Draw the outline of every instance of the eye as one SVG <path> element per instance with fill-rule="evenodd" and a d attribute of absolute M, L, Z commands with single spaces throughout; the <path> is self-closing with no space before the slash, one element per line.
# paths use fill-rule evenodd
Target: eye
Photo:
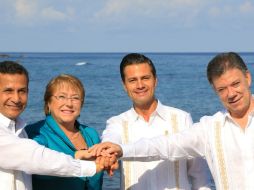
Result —
<path fill-rule="evenodd" d="M 7 88 L 8 89 L 4 89 L 4 92 L 8 94 L 12 93 L 13 91 L 13 89 Z"/>
<path fill-rule="evenodd" d="M 145 80 L 148 80 L 152 77 L 150 76 L 146 76 L 142 78 Z"/>
<path fill-rule="evenodd" d="M 222 93 L 225 91 L 225 88 L 220 88 L 216 90 L 217 92 L 221 94 Z"/>
<path fill-rule="evenodd" d="M 76 97 L 71 97 L 72 100 L 76 101 L 80 101 L 81 100 L 78 96 Z"/>
<path fill-rule="evenodd" d="M 234 87 L 238 87 L 240 84 L 240 82 L 236 82 L 231 85 Z"/>
<path fill-rule="evenodd" d="M 27 92 L 27 89 L 20 89 L 19 92 L 21 94 L 27 94 L 28 90 Z"/>
<path fill-rule="evenodd" d="M 66 97 L 63 95 L 58 95 L 57 98 L 58 100 L 62 101 L 66 100 Z"/>
<path fill-rule="evenodd" d="M 135 82 L 137 80 L 133 79 L 129 79 L 128 82 L 131 83 Z"/>

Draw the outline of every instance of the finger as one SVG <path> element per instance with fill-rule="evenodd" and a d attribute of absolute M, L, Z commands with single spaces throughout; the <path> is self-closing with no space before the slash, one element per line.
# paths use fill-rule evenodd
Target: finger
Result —
<path fill-rule="evenodd" d="M 96 173 L 101 172 L 104 168 L 100 163 L 96 163 Z"/>
<path fill-rule="evenodd" d="M 109 164 L 110 166 L 114 164 L 116 161 L 117 163 L 117 159 L 115 155 L 114 154 L 110 156 L 109 160 Z"/>
<path fill-rule="evenodd" d="M 104 143 L 97 144 L 90 148 L 89 151 L 90 152 L 95 156 L 100 156 L 103 150 L 107 149 L 108 148 L 109 148 L 111 143 L 106 142 Z"/>
<path fill-rule="evenodd" d="M 104 164 L 105 160 L 104 157 L 100 156 L 98 158 L 98 164 L 99 164 L 101 168 L 105 169 L 105 165 Z"/>
<path fill-rule="evenodd" d="M 101 156 L 107 157 L 111 157 L 112 155 L 108 153 L 104 148 L 101 152 Z"/>
<path fill-rule="evenodd" d="M 109 154 L 114 154 L 118 157 L 121 157 L 122 155 L 122 150 L 121 146 L 120 146 L 116 144 L 112 145 L 106 150 Z"/>
<path fill-rule="evenodd" d="M 93 156 L 86 150 L 80 150 L 76 151 L 74 155 L 75 159 L 91 160 L 93 159 Z"/>
<path fill-rule="evenodd" d="M 113 171 L 119 168 L 119 164 L 117 160 L 115 163 L 111 165 L 111 170 L 113 170 Z"/>
<path fill-rule="evenodd" d="M 114 171 L 110 169 L 108 169 L 107 172 L 110 177 L 112 177 L 114 175 Z"/>
<path fill-rule="evenodd" d="M 114 175 L 114 171 L 119 168 L 119 165 L 117 160 L 115 163 L 111 165 L 109 169 L 107 169 L 107 171 L 108 175 L 112 177 Z"/>
<path fill-rule="evenodd" d="M 100 155 L 98 158 L 97 156 L 95 162 L 98 164 L 102 163 L 101 162 L 101 158 L 102 158 Z"/>
<path fill-rule="evenodd" d="M 110 157 L 103 157 L 104 159 L 104 167 L 106 168 L 110 168 Z"/>
<path fill-rule="evenodd" d="M 104 152 L 102 151 L 107 149 L 110 148 L 112 143 L 108 142 L 103 142 L 105 143 L 100 143 L 98 146 L 97 151 L 96 149 L 97 155 L 98 156 L 102 154 L 100 153 Z"/>
<path fill-rule="evenodd" d="M 98 155 L 97 154 L 97 150 L 99 146 L 99 144 L 95 144 L 97 145 L 94 145 L 88 149 L 88 152 L 94 156 Z"/>

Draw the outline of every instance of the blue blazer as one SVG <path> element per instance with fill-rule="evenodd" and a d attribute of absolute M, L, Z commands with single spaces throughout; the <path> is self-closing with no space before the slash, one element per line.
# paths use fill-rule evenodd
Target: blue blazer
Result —
<path fill-rule="evenodd" d="M 74 157 L 76 149 L 68 138 L 58 125 L 54 118 L 50 115 L 48 115 L 45 120 L 42 120 L 33 124 L 27 126 L 25 129 L 28 135 L 28 137 L 36 141 L 40 144 L 51 149 L 70 155 Z M 102 188 L 103 176 L 103 172 L 100 172 L 91 177 L 85 177 L 81 178 L 77 177 L 58 177 L 50 176 L 34 175 L 32 176 L 33 190 L 54 190 L 58 189 L 65 190 L 69 190 L 73 189 L 78 190 L 101 190 Z M 90 147 L 101 142 L 98 134 L 95 129 L 89 127 L 81 124 L 76 120 L 76 125 L 79 129 L 89 148 Z"/>

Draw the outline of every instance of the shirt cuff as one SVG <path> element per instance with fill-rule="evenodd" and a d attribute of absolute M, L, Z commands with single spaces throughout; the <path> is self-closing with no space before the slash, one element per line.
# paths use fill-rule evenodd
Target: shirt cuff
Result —
<path fill-rule="evenodd" d="M 80 160 L 81 166 L 81 176 L 85 177 L 89 177 L 95 175 L 96 173 L 96 165 L 94 161 L 90 161 Z"/>

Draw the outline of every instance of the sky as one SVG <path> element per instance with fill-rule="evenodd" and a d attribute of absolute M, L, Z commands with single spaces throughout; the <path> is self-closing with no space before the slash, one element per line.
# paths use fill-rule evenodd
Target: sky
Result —
<path fill-rule="evenodd" d="M 248 0 L 132 0 L 0 0 L 0 52 L 223 52 L 227 51 L 248 52 L 252 52 L 254 45 L 254 1 Z"/>

